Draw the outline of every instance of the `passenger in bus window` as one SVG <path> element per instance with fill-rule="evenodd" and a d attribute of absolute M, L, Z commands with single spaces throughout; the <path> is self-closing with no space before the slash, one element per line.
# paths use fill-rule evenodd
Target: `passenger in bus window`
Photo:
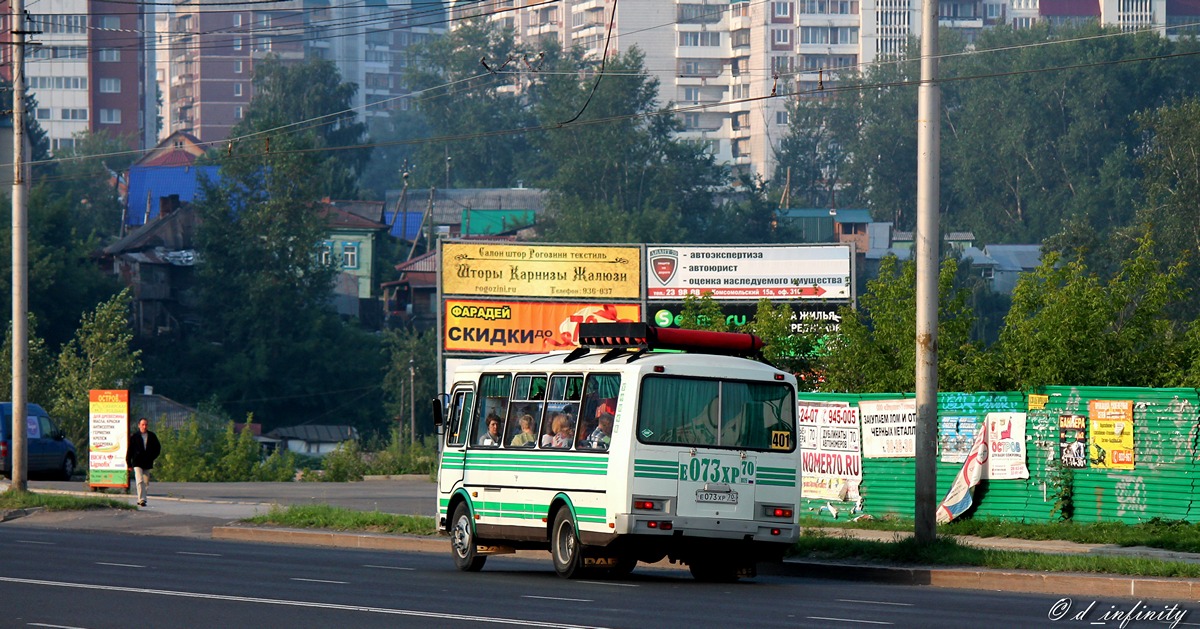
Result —
<path fill-rule="evenodd" d="M 562 423 L 560 429 L 552 439 L 551 444 L 551 448 L 570 448 L 574 441 L 575 428 L 572 421 L 564 418 Z"/>
<path fill-rule="evenodd" d="M 493 410 L 486 418 L 486 426 L 487 430 L 479 439 L 478 445 L 485 446 L 500 446 L 502 441 L 501 432 L 501 419 L 497 416 Z"/>
<path fill-rule="evenodd" d="M 547 428 L 547 432 L 541 436 L 541 447 L 552 447 L 552 442 L 561 429 L 563 425 L 568 419 L 566 415 L 562 412 L 558 412 L 553 414 Z"/>
<path fill-rule="evenodd" d="M 520 417 L 518 421 L 521 430 L 514 436 L 510 442 L 510 446 L 515 447 L 528 447 L 532 448 L 536 445 L 537 437 L 534 431 L 534 426 L 535 420 L 531 415 L 525 414 Z"/>
<path fill-rule="evenodd" d="M 607 450 L 611 441 L 612 428 L 614 419 L 612 414 L 607 412 L 602 412 L 606 409 L 600 408 L 601 412 L 598 418 L 598 424 L 596 428 L 587 438 L 586 448 Z"/>

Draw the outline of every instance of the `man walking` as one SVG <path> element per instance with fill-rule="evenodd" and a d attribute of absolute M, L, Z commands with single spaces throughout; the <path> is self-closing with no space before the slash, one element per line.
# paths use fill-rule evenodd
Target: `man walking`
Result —
<path fill-rule="evenodd" d="M 159 441 L 154 432 L 148 430 L 148 420 L 143 417 L 138 420 L 138 431 L 131 434 L 126 459 L 127 465 L 134 470 L 137 493 L 137 505 L 146 507 L 146 495 L 150 480 L 150 471 L 161 450 Z"/>

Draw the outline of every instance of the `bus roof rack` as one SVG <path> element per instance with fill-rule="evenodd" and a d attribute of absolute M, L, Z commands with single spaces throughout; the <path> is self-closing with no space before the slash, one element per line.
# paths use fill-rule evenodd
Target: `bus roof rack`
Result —
<path fill-rule="evenodd" d="M 765 345 L 764 341 L 755 335 L 746 333 L 720 332 L 655 327 L 643 322 L 633 323 L 580 323 L 579 331 L 580 356 L 592 349 L 637 350 L 641 353 L 658 349 L 722 355 L 755 357 L 761 359 L 761 350 Z"/>

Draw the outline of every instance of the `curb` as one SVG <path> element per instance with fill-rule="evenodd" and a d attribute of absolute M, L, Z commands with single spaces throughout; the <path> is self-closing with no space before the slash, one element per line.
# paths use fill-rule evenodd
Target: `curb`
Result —
<path fill-rule="evenodd" d="M 339 548 L 426 552 L 448 552 L 448 540 L 443 537 L 430 537 L 361 533 L 351 533 L 331 531 L 251 526 L 220 526 L 212 528 L 212 538 L 221 540 L 334 547 Z"/>
<path fill-rule="evenodd" d="M 15 519 L 27 516 L 44 510 L 44 507 L 28 507 L 30 508 L 11 509 L 0 511 L 0 522 L 4 522 Z"/>
<path fill-rule="evenodd" d="M 918 585 L 954 589 L 967 589 L 1066 595 L 1070 596 L 1125 597 L 1178 601 L 1200 598 L 1200 580 L 1114 575 L 1096 575 L 1076 573 L 1051 573 L 960 568 L 898 567 L 786 560 L 782 567 L 770 567 L 769 571 L 779 570 L 790 576 L 830 578 L 844 580 L 881 582 L 902 585 Z"/>

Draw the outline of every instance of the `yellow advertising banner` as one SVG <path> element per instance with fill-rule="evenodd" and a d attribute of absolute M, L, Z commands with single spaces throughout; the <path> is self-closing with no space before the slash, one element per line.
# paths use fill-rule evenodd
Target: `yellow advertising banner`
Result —
<path fill-rule="evenodd" d="M 580 323 L 636 322 L 641 320 L 641 306 L 636 304 L 617 304 L 541 302 L 485 301 L 447 299 L 445 303 L 444 350 L 450 352 L 524 353 L 540 353 L 577 347 L 578 327 Z"/>
<path fill-rule="evenodd" d="M 89 390 L 89 426 L 88 483 L 93 487 L 128 487 L 128 471 L 125 460 L 129 427 L 129 394 L 127 390 Z"/>
<path fill-rule="evenodd" d="M 472 295 L 504 298 L 509 297 L 595 299 L 641 299 L 640 274 L 641 249 L 637 247 L 619 247 L 445 242 L 442 246 L 442 291 L 444 295 Z"/>
<path fill-rule="evenodd" d="M 1133 469 L 1135 461 L 1134 456 L 1134 437 L 1133 404 L 1132 400 L 1091 400 L 1089 404 L 1089 417 L 1090 425 L 1088 454 L 1092 468 L 1119 469 Z"/>

